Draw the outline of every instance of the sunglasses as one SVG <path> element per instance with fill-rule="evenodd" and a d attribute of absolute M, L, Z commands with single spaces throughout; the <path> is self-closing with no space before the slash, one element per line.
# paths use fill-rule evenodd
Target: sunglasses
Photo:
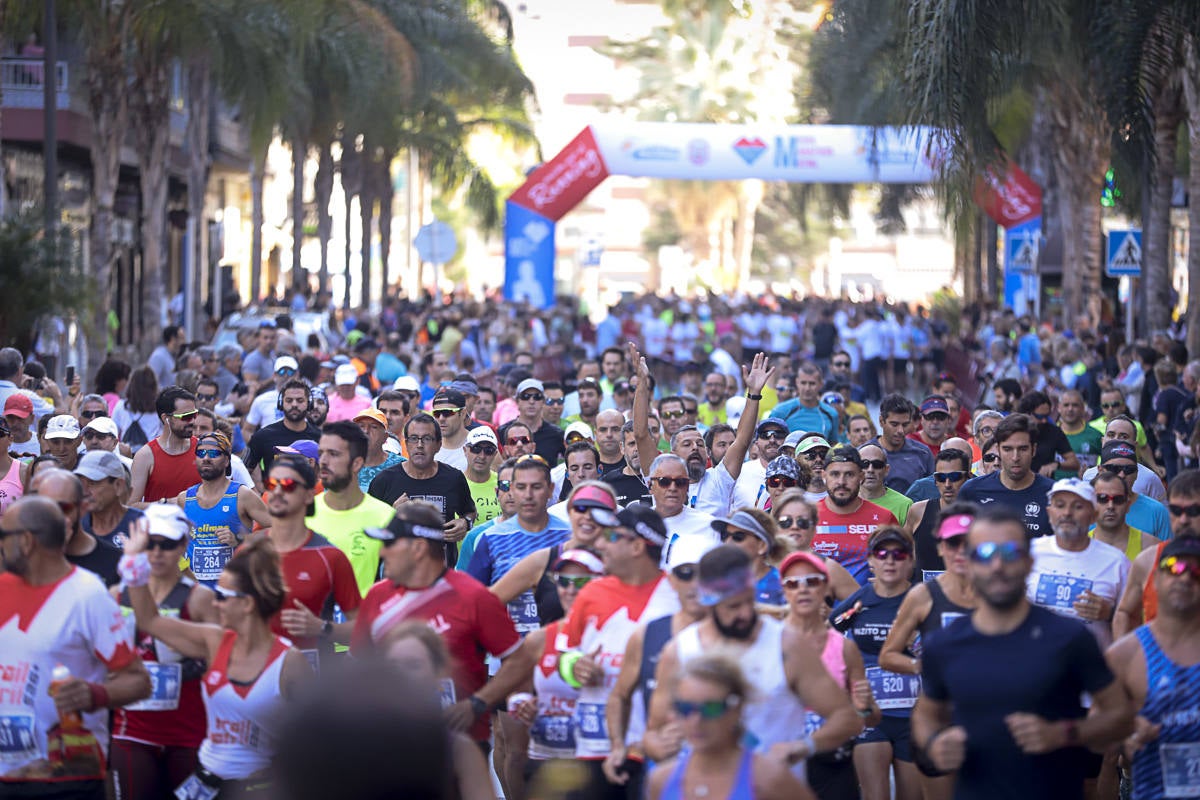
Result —
<path fill-rule="evenodd" d="M 1102 505 L 1111 503 L 1117 505 L 1124 505 L 1128 499 L 1127 495 L 1122 494 L 1118 495 L 1102 494 L 1097 494 L 1096 497 L 1097 502 Z"/>
<path fill-rule="evenodd" d="M 682 582 L 689 582 L 695 579 L 698 574 L 698 566 L 695 564 L 683 564 L 675 567 L 671 570 L 673 576 Z"/>
<path fill-rule="evenodd" d="M 102 417 L 106 417 L 108 414 L 104 411 L 83 411 L 79 413 L 81 418 L 90 420 Z"/>
<path fill-rule="evenodd" d="M 808 518 L 784 516 L 777 519 L 777 526 L 782 529 L 790 529 L 794 527 L 798 529 L 808 529 L 812 527 L 812 521 Z"/>
<path fill-rule="evenodd" d="M 587 438 L 580 434 L 574 433 L 567 437 L 566 442 L 567 446 L 578 442 L 587 440 Z"/>
<path fill-rule="evenodd" d="M 905 550 L 894 548 L 877 548 L 872 553 L 873 557 L 881 561 L 903 562 L 908 560 L 911 554 Z"/>
<path fill-rule="evenodd" d="M 784 384 L 779 384 L 774 387 L 777 393 L 789 393 L 793 391 L 792 385 Z"/>
<path fill-rule="evenodd" d="M 506 445 L 510 446 L 517 445 L 525 445 L 531 443 L 531 438 L 523 436 L 519 436 L 515 437 L 506 438 Z"/>
<path fill-rule="evenodd" d="M 683 718 L 687 718 L 695 714 L 704 720 L 713 720 L 718 719 L 727 713 L 731 707 L 736 707 L 737 703 L 731 702 L 737 698 L 730 697 L 724 700 L 717 700 L 698 702 L 675 700 L 672 704 L 676 714 Z"/>
<path fill-rule="evenodd" d="M 690 480 L 685 477 L 678 477 L 674 478 L 666 477 L 657 477 L 650 480 L 655 483 L 661 488 L 668 488 L 672 486 L 682 489 L 687 488 L 690 484 Z"/>
<path fill-rule="evenodd" d="M 1178 577 L 1186 574 L 1195 581 L 1200 582 L 1200 563 L 1192 561 L 1186 561 L 1177 556 L 1171 556 L 1160 560 L 1159 566 L 1160 571 Z"/>
<path fill-rule="evenodd" d="M 804 457 L 810 460 L 824 460 L 829 452 L 827 449 L 822 448 L 818 448 L 802 453 Z"/>
<path fill-rule="evenodd" d="M 789 590 L 797 590 L 803 587 L 807 588 L 811 588 L 823 585 L 827 582 L 827 578 L 820 574 L 813 573 L 799 576 L 793 576 L 782 579 L 781 584 L 784 589 Z"/>
<path fill-rule="evenodd" d="M 214 394 L 197 394 L 196 397 L 198 402 L 210 402 L 218 400 L 218 395 Z"/>
<path fill-rule="evenodd" d="M 953 471 L 949 472 L 936 472 L 932 475 L 936 483 L 954 483 L 962 480 L 966 473 L 962 471 Z"/>
<path fill-rule="evenodd" d="M 949 420 L 949 415 L 946 413 L 940 412 L 936 412 L 922 415 L 922 419 L 929 421 L 945 421 Z"/>
<path fill-rule="evenodd" d="M 616 530 L 609 530 L 603 534 L 606 540 L 611 543 L 615 543 L 624 540 L 633 540 L 637 538 L 636 536 L 622 533 Z"/>
<path fill-rule="evenodd" d="M 26 531 L 26 529 L 17 528 L 9 529 L 0 528 L 0 541 L 1 541 L 10 536 L 17 535 Z"/>
<path fill-rule="evenodd" d="M 851 366 L 850 361 L 833 361 L 830 366 L 839 367 L 843 367 L 847 368 Z"/>
<path fill-rule="evenodd" d="M 869 469 L 873 469 L 877 471 L 881 471 L 887 467 L 888 463 L 885 459 L 864 459 L 862 462 L 862 467 L 864 470 Z"/>
<path fill-rule="evenodd" d="M 197 458 L 206 459 L 216 459 L 221 457 L 226 454 L 222 450 L 207 448 L 202 449 L 199 448 L 194 451 Z"/>
<path fill-rule="evenodd" d="M 999 460 L 999 454 L 986 454 L 982 456 L 982 461 L 985 463 L 993 463 Z"/>
<path fill-rule="evenodd" d="M 406 435 L 405 438 L 406 442 L 419 445 L 426 444 L 431 444 L 437 441 L 437 437 L 432 435 Z"/>
<path fill-rule="evenodd" d="M 742 543 L 753 536 L 752 534 L 738 530 L 734 531 L 726 530 L 719 535 L 722 542 L 732 541 L 739 544 Z"/>
<path fill-rule="evenodd" d="M 461 412 L 462 408 L 451 408 L 449 409 L 436 409 L 431 412 L 434 417 L 438 419 L 445 419 L 453 416 Z"/>
<path fill-rule="evenodd" d="M 776 440 L 781 441 L 787 438 L 787 432 L 773 429 L 760 433 L 758 438 L 767 440 L 776 441 Z"/>
<path fill-rule="evenodd" d="M 295 375 L 297 371 L 292 368 L 281 368 L 283 369 L 276 370 L 274 374 L 285 377 L 289 377 Z"/>
<path fill-rule="evenodd" d="M 218 585 L 213 587 L 215 594 L 214 601 L 220 603 L 229 600 L 248 596 L 247 594 L 227 589 Z"/>
<path fill-rule="evenodd" d="M 581 589 L 593 579 L 593 576 L 588 575 L 576 576 L 570 576 L 558 574 L 553 579 L 557 587 L 564 589 L 573 588 L 577 590 Z"/>
<path fill-rule="evenodd" d="M 663 412 L 662 411 L 661 416 L 666 419 L 676 419 L 681 418 L 685 416 L 687 412 L 683 410 L 679 411 Z"/>
<path fill-rule="evenodd" d="M 766 479 L 767 486 L 771 488 L 778 488 L 782 487 L 789 488 L 793 488 L 798 485 L 796 480 L 789 477 L 775 475 L 777 476 L 771 476 Z"/>
<path fill-rule="evenodd" d="M 564 398 L 546 398 L 544 403 L 548 406 L 556 407 L 557 406 L 562 406 L 566 403 Z"/>
<path fill-rule="evenodd" d="M 151 537 L 147 543 L 146 548 L 148 550 L 170 551 L 176 549 L 182 544 L 182 540 L 178 541 L 174 541 L 167 539 L 158 539 Z"/>
<path fill-rule="evenodd" d="M 274 478 L 268 478 L 264 484 L 268 491 L 273 491 L 278 488 L 289 494 L 294 492 L 302 486 L 299 480 L 292 478 L 284 478 L 280 479 Z"/>
<path fill-rule="evenodd" d="M 693 406 L 685 407 L 685 415 L 698 415 L 698 407 Z"/>
<path fill-rule="evenodd" d="M 186 421 L 194 418 L 198 414 L 197 410 L 169 414 L 172 417 L 182 421 Z"/>
<path fill-rule="evenodd" d="M 497 492 L 508 492 L 511 487 L 511 480 L 497 480 Z"/>
<path fill-rule="evenodd" d="M 1007 564 L 1016 562 L 1027 556 L 1029 552 L 1025 545 L 1014 542 L 985 542 L 975 547 L 969 554 L 970 560 L 976 563 L 985 564 L 991 563 L 998 556 L 1002 563 Z"/>
<path fill-rule="evenodd" d="M 1138 473 L 1138 468 L 1136 464 L 1132 464 L 1116 466 L 1107 465 L 1101 465 L 1100 469 L 1108 473 L 1118 475 L 1132 475 Z"/>
<path fill-rule="evenodd" d="M 1112 402 L 1108 403 L 1100 403 L 1102 409 L 1118 409 L 1125 405 L 1121 402 Z"/>
<path fill-rule="evenodd" d="M 541 456 L 537 454 L 526 454 L 521 456 L 516 460 L 515 464 L 519 465 L 520 464 L 527 463 L 531 461 L 536 462 L 548 468 L 548 465 L 545 459 Z"/>
<path fill-rule="evenodd" d="M 960 550 L 966 543 L 967 539 L 967 535 L 964 533 L 945 538 L 941 540 L 947 549 L 954 550 Z"/>
<path fill-rule="evenodd" d="M 497 446 L 487 443 L 478 443 L 470 445 L 468 448 L 472 454 L 479 454 L 494 455 L 498 450 Z"/>
<path fill-rule="evenodd" d="M 544 395 L 536 392 L 527 392 L 518 396 L 519 401 L 544 401 Z"/>
<path fill-rule="evenodd" d="M 100 432 L 93 429 L 83 431 L 83 439 L 92 439 L 105 438 L 112 435 Z M 0 429 L 0 436 L 9 435 L 9 432 L 3 429 Z"/>
<path fill-rule="evenodd" d="M 1167 508 L 1171 516 L 1186 516 L 1190 518 L 1200 517 L 1200 504 L 1192 504 L 1187 506 L 1183 506 L 1175 504 L 1168 504 Z"/>

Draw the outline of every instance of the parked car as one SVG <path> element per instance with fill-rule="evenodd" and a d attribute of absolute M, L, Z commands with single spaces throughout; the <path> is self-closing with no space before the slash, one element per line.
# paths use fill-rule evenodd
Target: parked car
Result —
<path fill-rule="evenodd" d="M 343 338 L 333 330 L 328 312 L 309 311 L 295 312 L 282 307 L 253 308 L 234 313 L 225 318 L 218 328 L 213 340 L 213 346 L 219 348 L 228 344 L 238 345 L 238 335 L 240 331 L 257 329 L 263 321 L 275 321 L 278 316 L 285 315 L 291 319 L 293 332 L 302 349 L 306 348 L 306 344 L 310 334 L 315 334 L 320 342 L 319 349 L 323 352 L 330 352 Z"/>

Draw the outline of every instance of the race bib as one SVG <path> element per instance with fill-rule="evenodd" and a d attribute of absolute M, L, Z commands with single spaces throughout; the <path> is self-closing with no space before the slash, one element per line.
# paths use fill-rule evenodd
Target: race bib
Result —
<path fill-rule="evenodd" d="M 150 696 L 136 703 L 128 705 L 124 708 L 133 711 L 166 711 L 178 709 L 182 679 L 182 666 L 178 663 L 165 663 L 148 661 L 144 663 L 151 679 L 152 689 Z"/>
<path fill-rule="evenodd" d="M 608 741 L 608 736 L 605 715 L 605 705 L 593 703 L 577 703 L 575 717 L 577 721 L 579 733 L 586 740 Z"/>
<path fill-rule="evenodd" d="M 555 716 L 544 715 L 536 718 L 531 728 L 530 736 L 536 742 L 549 748 L 560 749 L 575 749 L 575 740 L 571 717 L 559 715 Z"/>
<path fill-rule="evenodd" d="M 442 709 L 446 709 L 456 704 L 456 690 L 453 680 L 448 678 L 444 678 L 439 681 L 439 696 Z"/>
<path fill-rule="evenodd" d="M 193 573 L 199 581 L 216 581 L 220 577 L 225 565 L 232 556 L 232 547 L 227 545 L 201 545 L 197 544 L 193 548 L 190 564 Z"/>
<path fill-rule="evenodd" d="M 1200 798 L 1200 742 L 1162 744 L 1158 747 L 1162 776 L 1163 798 Z"/>
<path fill-rule="evenodd" d="M 810 710 L 805 709 L 804 732 L 805 736 L 810 736 L 816 732 L 824 722 L 824 718 Z"/>
<path fill-rule="evenodd" d="M 175 791 L 175 797 L 181 800 L 213 800 L 219 794 L 220 788 L 207 785 L 192 773 Z"/>
<path fill-rule="evenodd" d="M 299 651 L 307 659 L 314 673 L 319 676 L 320 674 L 320 655 L 318 650 L 314 649 L 307 649 Z"/>
<path fill-rule="evenodd" d="M 922 578 L 923 582 L 933 581 L 940 576 L 945 573 L 945 570 L 922 570 Z"/>
<path fill-rule="evenodd" d="M 0 714 L 0 763 L 20 764 L 40 757 L 40 749 L 37 742 L 35 720 L 32 713 Z"/>
<path fill-rule="evenodd" d="M 882 710 L 908 709 L 913 707 L 920 690 L 921 682 L 919 676 L 897 674 L 876 666 L 866 668 L 866 674 L 878 706 Z"/>
<path fill-rule="evenodd" d="M 532 591 L 528 590 L 523 592 L 507 604 L 507 610 L 518 632 L 524 634 L 536 630 L 540 627 L 540 621 L 537 604 Z"/>
<path fill-rule="evenodd" d="M 1091 579 L 1052 574 L 1040 574 L 1035 591 L 1035 603 L 1046 608 L 1058 609 L 1069 612 L 1074 615 L 1074 605 L 1084 591 L 1090 591 L 1093 585 Z"/>

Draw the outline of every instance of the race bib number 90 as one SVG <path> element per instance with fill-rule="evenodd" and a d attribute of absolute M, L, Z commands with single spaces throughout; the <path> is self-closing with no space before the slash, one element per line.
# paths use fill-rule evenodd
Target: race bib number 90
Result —
<path fill-rule="evenodd" d="M 1090 579 L 1051 574 L 1040 574 L 1038 580 L 1035 593 L 1035 604 L 1044 607 L 1074 613 L 1074 605 L 1084 591 L 1090 591 L 1094 583 Z"/>

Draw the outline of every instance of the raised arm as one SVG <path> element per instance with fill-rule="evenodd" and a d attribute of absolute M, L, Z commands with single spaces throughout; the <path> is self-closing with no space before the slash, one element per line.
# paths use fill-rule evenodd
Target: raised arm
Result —
<path fill-rule="evenodd" d="M 727 450 L 722 463 L 735 482 L 739 476 L 755 431 L 759 415 L 760 401 L 763 389 L 774 376 L 775 370 L 774 366 L 768 367 L 769 360 L 765 354 L 760 352 L 754 355 L 750 369 L 742 366 L 743 381 L 747 390 L 746 404 L 738 425 L 734 440 Z"/>
<path fill-rule="evenodd" d="M 648 423 L 651 398 L 650 379 L 651 375 L 645 359 L 641 357 L 635 344 L 631 343 L 628 345 L 632 363 L 635 367 L 637 379 L 632 408 L 635 440 L 637 444 L 641 474 L 648 475 L 651 464 L 658 454 L 658 443 L 650 432 Z"/>

